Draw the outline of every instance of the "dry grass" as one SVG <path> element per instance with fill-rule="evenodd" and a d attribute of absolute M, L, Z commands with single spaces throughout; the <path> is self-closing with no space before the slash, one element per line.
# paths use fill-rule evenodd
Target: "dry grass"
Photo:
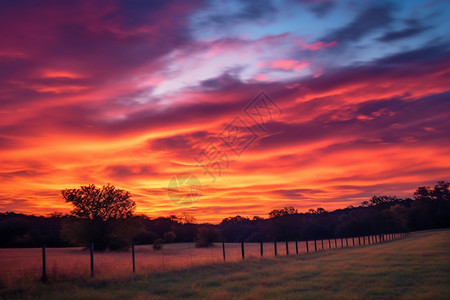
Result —
<path fill-rule="evenodd" d="M 247 259 L 243 262 L 202 265 L 180 270 L 170 270 L 162 272 L 152 272 L 135 276 L 125 276 L 107 279 L 103 278 L 70 280 L 48 283 L 24 284 L 18 287 L 3 289 L 1 296 L 6 299 L 22 298 L 61 299 L 176 299 L 180 298 L 197 299 L 367 299 L 447 299 L 450 292 L 450 256 L 448 255 L 450 247 L 450 230 L 416 233 L 409 238 L 393 242 L 363 247 L 304 254 L 262 259 Z"/>
<path fill-rule="evenodd" d="M 153 250 L 151 246 L 135 246 L 136 272 L 140 274 L 157 271 L 163 271 L 187 268 L 199 265 L 223 262 L 222 243 L 216 243 L 212 248 L 196 248 L 193 243 L 165 244 L 163 250 L 157 251 Z M 2 271 L 0 275 L 0 285 L 11 287 L 21 281 L 34 281 L 40 278 L 42 271 L 42 248 L 31 248 L 29 249 L 0 249 L 0 264 Z M 47 248 L 47 273 L 49 278 L 61 280 L 90 277 L 90 251 L 82 248 Z M 108 278 L 132 274 L 132 260 L 131 251 L 123 251 L 121 252 L 96 252 L 94 256 L 95 277 Z M 226 262 L 240 261 L 242 257 L 240 243 L 225 243 Z M 260 258 L 260 243 L 245 243 L 245 258 Z M 263 243 L 263 257 L 273 257 L 275 252 L 273 243 Z M 328 250 L 329 248 L 342 247 L 341 240 L 323 241 L 323 250 Z M 277 255 L 286 255 L 286 246 L 285 242 L 278 242 L 277 247 Z M 298 242 L 298 253 L 306 253 L 306 242 Z M 290 254 L 296 254 L 296 247 L 295 242 L 289 242 L 288 247 Z M 314 251 L 314 241 L 309 241 L 309 251 Z M 322 250 L 322 242 L 318 240 L 317 245 L 318 252 Z M 351 238 L 347 244 L 352 245 Z M 344 238 L 344 247 L 346 245 Z"/>

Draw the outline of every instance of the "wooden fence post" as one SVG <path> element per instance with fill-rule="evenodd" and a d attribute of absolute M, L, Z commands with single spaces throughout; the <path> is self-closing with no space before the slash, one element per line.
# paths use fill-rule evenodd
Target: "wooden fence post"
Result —
<path fill-rule="evenodd" d="M 323 239 L 321 240 L 322 250 L 321 248 L 322 252 L 324 250 L 324 246 Z"/>
<path fill-rule="evenodd" d="M 334 238 L 335 246 L 336 249 L 337 247 L 337 240 L 338 239 Z"/>
<path fill-rule="evenodd" d="M 135 245 L 133 240 L 132 245 L 132 268 L 134 274 L 135 272 Z"/>
<path fill-rule="evenodd" d="M 329 249 L 331 249 L 331 241 L 332 240 L 328 239 L 329 243 Z"/>
<path fill-rule="evenodd" d="M 263 256 L 263 242 L 260 242 L 260 254 L 262 258 Z"/>
<path fill-rule="evenodd" d="M 298 242 L 296 239 L 295 243 L 296 247 L 296 254 L 298 254 Z"/>
<path fill-rule="evenodd" d="M 355 247 L 355 241 L 353 235 L 352 238 L 352 246 Z"/>
<path fill-rule="evenodd" d="M 341 238 L 341 248 L 345 247 L 344 246 L 343 242 L 343 238 Z"/>
<path fill-rule="evenodd" d="M 346 239 L 346 247 L 348 247 L 348 238 L 346 237 L 345 241 Z"/>
<path fill-rule="evenodd" d="M 42 276 L 41 278 L 42 282 L 47 282 L 48 277 L 47 279 L 46 262 L 46 248 L 45 244 L 43 245 L 42 246 Z"/>
<path fill-rule="evenodd" d="M 309 252 L 309 243 L 307 239 L 305 243 L 306 245 L 306 250 L 308 254 Z"/>
<path fill-rule="evenodd" d="M 91 277 L 94 277 L 94 244 L 92 241 L 90 249 L 90 265 L 91 273 Z"/>
<path fill-rule="evenodd" d="M 245 259 L 244 244 L 244 242 L 242 238 L 241 245 L 242 259 Z"/>
<path fill-rule="evenodd" d="M 317 246 L 316 239 L 314 239 L 314 247 L 316 253 L 317 251 Z"/>
<path fill-rule="evenodd" d="M 225 245 L 225 241 L 223 237 L 222 241 L 222 245 L 223 255 L 223 260 L 226 261 Z"/>
<path fill-rule="evenodd" d="M 285 241 L 286 247 L 286 255 L 289 255 L 289 250 L 288 241 L 287 240 Z"/>
<path fill-rule="evenodd" d="M 274 244 L 274 255 L 277 256 L 277 243 L 275 239 Z"/>

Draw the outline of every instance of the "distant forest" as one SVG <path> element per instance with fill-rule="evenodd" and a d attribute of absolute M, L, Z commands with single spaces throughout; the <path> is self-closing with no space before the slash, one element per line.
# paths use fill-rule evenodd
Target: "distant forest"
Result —
<path fill-rule="evenodd" d="M 267 218 L 235 216 L 223 219 L 221 223 L 216 225 L 204 223 L 200 224 L 196 223 L 194 217 L 185 214 L 178 216 L 152 218 L 142 215 L 128 217 L 140 228 L 131 238 L 135 244 L 150 244 L 159 243 L 204 241 L 207 245 L 217 241 L 235 242 L 244 241 L 249 242 L 322 239 L 338 237 L 347 237 L 374 234 L 412 231 L 450 227 L 450 203 L 449 182 L 439 181 L 434 188 L 424 187 L 419 187 L 411 198 L 402 199 L 395 196 L 374 196 L 369 201 L 365 201 L 358 207 L 349 207 L 329 212 L 322 208 L 312 209 L 305 213 L 299 213 L 294 207 L 287 207 L 271 211 Z M 38 247 L 44 244 L 49 247 L 84 246 L 66 238 L 64 234 L 64 224 L 71 224 L 76 217 L 59 213 L 54 213 L 47 217 L 43 217 L 6 212 L 0 214 L 0 248 L 21 247 Z"/>

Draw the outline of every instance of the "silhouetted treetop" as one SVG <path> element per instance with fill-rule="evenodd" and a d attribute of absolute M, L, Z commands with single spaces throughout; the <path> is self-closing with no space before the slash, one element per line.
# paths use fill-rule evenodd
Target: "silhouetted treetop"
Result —
<path fill-rule="evenodd" d="M 79 218 L 95 220 L 112 220 L 128 218 L 132 216 L 136 207 L 136 203 L 131 198 L 131 194 L 125 190 L 117 189 L 112 185 L 108 184 L 99 189 L 94 184 L 86 186 L 82 186 L 78 189 L 66 189 L 62 191 L 62 195 L 65 201 L 73 205 L 72 214 Z"/>
<path fill-rule="evenodd" d="M 309 209 L 308 212 L 308 213 L 313 214 L 318 214 L 318 215 L 322 214 L 326 214 L 329 212 L 327 211 L 323 208 L 320 207 L 315 210 L 313 209 Z"/>
<path fill-rule="evenodd" d="M 384 203 L 394 203 L 402 200 L 400 199 L 395 196 L 373 196 L 370 201 L 370 205 L 378 205 Z"/>
<path fill-rule="evenodd" d="M 416 190 L 414 194 L 414 198 L 417 200 L 424 201 L 450 201 L 450 194 L 449 187 L 450 183 L 448 182 L 442 181 L 438 181 L 433 190 L 429 187 L 424 186 L 420 187 Z"/>
<path fill-rule="evenodd" d="M 273 218 L 288 215 L 293 215 L 298 214 L 298 210 L 293 207 L 285 207 L 282 209 L 277 210 L 279 209 L 272 210 L 269 214 L 270 218 Z"/>
<path fill-rule="evenodd" d="M 228 217 L 222 220 L 222 223 L 239 223 L 248 222 L 251 220 L 247 217 L 243 217 L 239 215 L 238 215 L 234 217 Z"/>
<path fill-rule="evenodd" d="M 195 219 L 186 213 L 174 216 L 151 218 L 144 215 L 129 217 L 133 212 L 135 205 L 127 192 L 115 189 L 112 185 L 97 189 L 93 185 L 76 189 L 63 191 L 64 198 L 75 207 L 72 216 L 59 213 L 53 213 L 46 217 L 42 217 L 5 212 L 0 214 L 0 248 L 9 247 L 37 247 L 44 243 L 48 246 L 90 246 L 93 241 L 96 250 L 115 249 L 125 249 L 133 243 L 140 244 L 171 242 L 202 242 L 204 246 L 223 239 L 227 242 L 263 242 L 305 240 L 342 237 L 421 230 L 450 227 L 450 201 L 449 182 L 440 181 L 432 188 L 424 186 L 418 188 L 414 194 L 414 199 L 391 196 L 375 196 L 363 202 L 361 206 L 327 211 L 322 208 L 313 209 L 299 214 L 295 208 L 289 207 L 274 210 L 269 213 L 270 218 L 238 216 L 225 218 L 217 225 L 194 223 Z"/>

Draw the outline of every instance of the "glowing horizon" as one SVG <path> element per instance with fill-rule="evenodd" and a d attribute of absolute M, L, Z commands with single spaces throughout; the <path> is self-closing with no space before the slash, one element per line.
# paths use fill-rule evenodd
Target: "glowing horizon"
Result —
<path fill-rule="evenodd" d="M 223 218 L 237 215 L 266 217 L 271 210 L 291 205 L 301 211 L 320 207 L 331 210 L 357 205 L 375 195 L 410 197 L 418 186 L 433 186 L 439 180 L 450 180 L 450 40 L 448 36 L 450 4 L 437 1 L 397 1 L 371 2 L 298 0 L 249 2 L 233 0 L 221 6 L 213 1 L 134 3 L 114 1 L 106 5 L 84 1 L 57 4 L 45 1 L 38 3 L 6 3 L 0 15 L 2 48 L 0 52 L 0 211 L 45 215 L 56 211 L 69 212 L 70 208 L 61 197 L 61 190 L 91 184 L 100 186 L 109 183 L 131 192 L 137 204 L 136 213 L 152 217 L 188 213 L 201 222 L 220 222 Z M 232 161 L 214 182 L 197 164 L 196 159 L 213 138 L 217 139 L 238 116 L 257 136 L 239 156 L 221 143 Z M 192 207 L 182 208 L 173 205 L 166 194 L 169 181 L 173 176 L 184 173 L 193 174 L 202 182 L 202 196 Z M 245 109 L 262 90 L 282 111 L 266 121 L 263 130 L 245 113 Z"/>

